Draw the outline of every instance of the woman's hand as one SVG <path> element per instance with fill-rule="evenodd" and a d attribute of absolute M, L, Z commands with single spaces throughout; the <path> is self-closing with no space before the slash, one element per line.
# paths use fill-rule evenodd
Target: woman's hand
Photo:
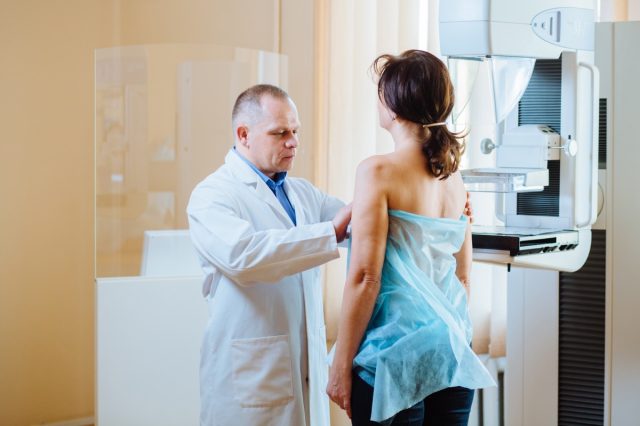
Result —
<path fill-rule="evenodd" d="M 336 366 L 335 361 L 330 370 L 329 378 L 327 388 L 327 393 L 332 401 L 333 401 L 343 409 L 346 411 L 347 415 L 351 418 L 351 407 L 350 402 L 351 398 L 352 378 L 351 368 L 340 368 Z"/>

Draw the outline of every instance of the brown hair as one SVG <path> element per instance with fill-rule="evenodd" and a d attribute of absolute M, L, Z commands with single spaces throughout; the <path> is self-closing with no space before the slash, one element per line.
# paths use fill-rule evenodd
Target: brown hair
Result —
<path fill-rule="evenodd" d="M 436 178 L 445 179 L 458 169 L 461 156 L 465 150 L 462 140 L 466 134 L 450 132 L 445 125 L 426 127 L 427 125 L 444 122 L 451 113 L 454 103 L 454 90 L 445 64 L 435 56 L 425 51 L 417 50 L 408 50 L 397 56 L 385 54 L 378 57 L 372 64 L 373 71 L 379 76 L 378 85 L 378 93 L 380 98 L 391 111 L 399 118 L 419 124 L 419 135 L 423 140 L 422 151 L 427 160 L 427 168 Z"/>

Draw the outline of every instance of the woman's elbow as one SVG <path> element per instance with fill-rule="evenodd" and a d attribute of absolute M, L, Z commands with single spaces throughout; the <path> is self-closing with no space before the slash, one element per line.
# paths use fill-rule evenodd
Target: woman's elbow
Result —
<path fill-rule="evenodd" d="M 381 279 L 379 274 L 365 274 L 362 279 L 361 283 L 369 288 L 379 288 L 381 283 Z"/>
<path fill-rule="evenodd" d="M 381 282 L 381 278 L 380 274 L 365 270 L 359 272 L 353 282 L 354 286 L 359 289 L 363 293 L 368 293 L 377 295 L 380 289 Z"/>

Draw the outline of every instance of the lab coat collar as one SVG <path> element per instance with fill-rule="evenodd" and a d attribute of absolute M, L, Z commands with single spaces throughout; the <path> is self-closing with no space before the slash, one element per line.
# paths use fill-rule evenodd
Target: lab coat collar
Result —
<path fill-rule="evenodd" d="M 293 222 L 271 190 L 258 174 L 247 164 L 239 156 L 232 148 L 225 157 L 225 163 L 230 169 L 234 177 L 239 181 L 254 188 L 257 196 L 268 204 L 285 224 L 289 227 L 293 227 Z M 302 214 L 297 213 L 298 198 L 289 184 L 285 179 L 284 188 L 290 201 L 296 210 L 296 218 L 299 224 L 301 224 L 300 219 Z"/>
<path fill-rule="evenodd" d="M 232 173 L 237 180 L 246 184 L 255 186 L 257 182 L 261 180 L 259 176 L 252 170 L 250 166 L 243 161 L 235 151 L 233 147 L 227 154 L 225 158 L 225 163 L 229 166 Z"/>

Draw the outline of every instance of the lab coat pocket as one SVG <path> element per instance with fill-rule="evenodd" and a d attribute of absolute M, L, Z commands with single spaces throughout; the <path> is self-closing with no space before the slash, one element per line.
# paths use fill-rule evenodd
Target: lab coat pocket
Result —
<path fill-rule="evenodd" d="M 271 407 L 285 404 L 293 399 L 292 366 L 288 334 L 268 337 L 232 340 L 232 369 L 234 392 L 234 398 L 244 407 Z"/>

